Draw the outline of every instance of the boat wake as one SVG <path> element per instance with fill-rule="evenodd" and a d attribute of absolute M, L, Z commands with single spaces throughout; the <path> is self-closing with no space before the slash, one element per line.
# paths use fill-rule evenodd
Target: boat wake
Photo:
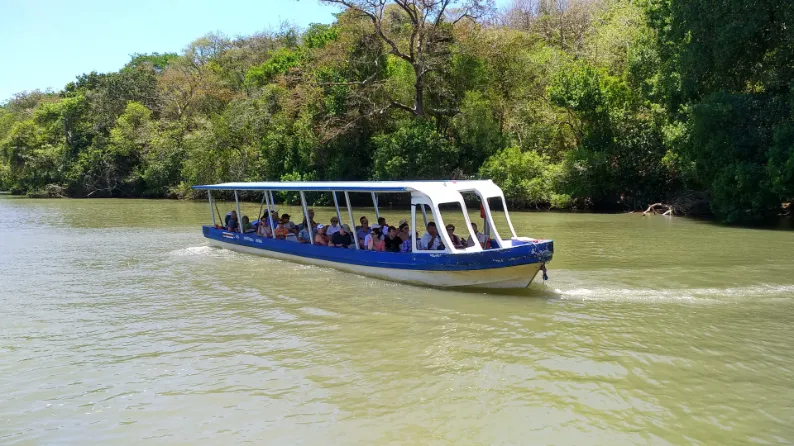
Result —
<path fill-rule="evenodd" d="M 689 302 L 697 304 L 708 304 L 731 303 L 748 299 L 770 302 L 789 301 L 794 299 L 794 284 L 757 284 L 729 287 L 697 287 L 677 286 L 659 282 L 659 287 L 649 286 L 639 281 L 614 281 L 604 280 L 603 274 L 592 275 L 588 273 L 557 270 L 552 273 L 552 279 L 546 282 L 539 280 L 540 276 L 525 290 L 488 290 L 487 293 L 494 294 L 541 298 L 554 300 L 620 302 Z M 640 283 L 644 286 L 634 286 Z"/>
<path fill-rule="evenodd" d="M 554 288 L 553 293 L 562 299 L 570 300 L 591 301 L 685 301 L 695 303 L 726 303 L 751 297 L 772 300 L 790 300 L 794 294 L 794 285 L 758 285 L 754 286 L 719 288 L 694 288 L 672 289 L 632 288 L 604 287 L 576 287 L 568 289 Z"/>
<path fill-rule="evenodd" d="M 209 246 L 197 246 L 193 247 L 189 247 L 175 250 L 169 252 L 169 256 L 180 257 L 221 257 L 226 258 L 234 254 L 230 251 L 217 249 Z"/>

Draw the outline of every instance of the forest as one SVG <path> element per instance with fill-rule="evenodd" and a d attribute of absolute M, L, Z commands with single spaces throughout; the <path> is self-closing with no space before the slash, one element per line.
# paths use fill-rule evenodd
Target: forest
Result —
<path fill-rule="evenodd" d="M 210 33 L 191 42 L 179 53 L 134 54 L 117 72 L 80 74 L 60 91 L 21 91 L 0 105 L 0 189 L 31 196 L 200 198 L 189 186 L 228 181 L 284 180 L 494 179 L 514 208 L 613 211 L 642 210 L 657 201 L 671 206 L 677 214 L 711 214 L 722 222 L 747 224 L 767 221 L 788 212 L 794 197 L 794 1 L 775 0 L 517 0 L 499 10 L 486 0 L 321 0 L 340 7 L 334 22 L 300 28 L 289 26 L 239 38 Z"/>

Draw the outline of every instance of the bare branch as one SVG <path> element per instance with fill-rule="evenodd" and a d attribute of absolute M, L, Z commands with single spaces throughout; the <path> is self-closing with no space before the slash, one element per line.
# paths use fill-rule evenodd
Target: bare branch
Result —
<path fill-rule="evenodd" d="M 407 1 L 403 0 L 394 0 L 397 5 L 406 12 L 411 20 L 411 22 L 415 25 L 419 24 L 419 19 L 417 13 L 416 15 L 416 10 L 415 5 L 410 5 Z"/>
<path fill-rule="evenodd" d="M 403 109 L 401 110 L 407 111 L 412 114 L 416 114 L 416 110 L 414 107 L 410 107 L 406 105 L 392 100 L 390 103 L 390 107 L 394 108 Z"/>
<path fill-rule="evenodd" d="M 391 48 L 390 52 L 400 58 L 412 63 L 413 59 L 411 55 L 407 55 L 401 51 L 395 41 L 386 35 L 382 28 L 383 14 L 385 7 L 385 1 L 382 0 L 376 3 L 371 1 L 366 2 L 374 11 L 368 11 L 349 0 L 323 0 L 324 2 L 338 4 L 342 5 L 350 9 L 365 15 L 370 19 L 376 32 L 381 39 Z"/>
<path fill-rule="evenodd" d="M 434 26 L 438 26 L 444 16 L 446 8 L 448 7 L 451 2 L 451 0 L 443 0 L 441 6 L 440 11 L 439 11 L 435 21 Z"/>

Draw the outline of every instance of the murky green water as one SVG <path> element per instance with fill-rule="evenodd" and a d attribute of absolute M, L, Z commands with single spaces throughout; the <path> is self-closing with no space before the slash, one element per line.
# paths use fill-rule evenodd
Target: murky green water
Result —
<path fill-rule="evenodd" d="M 526 291 L 504 295 L 451 292 L 389 283 L 325 269 L 270 260 L 207 247 L 197 226 L 210 219 L 207 203 L 126 200 L 31 200 L 0 196 L 0 444 L 298 444 L 773 444 L 794 442 L 794 232 L 726 228 L 684 219 L 622 215 L 513 214 L 518 233 L 554 238 L 557 251 L 547 284 L 535 283 Z M 257 204 L 243 212 L 256 215 Z M 403 215 L 386 213 L 393 222 Z"/>

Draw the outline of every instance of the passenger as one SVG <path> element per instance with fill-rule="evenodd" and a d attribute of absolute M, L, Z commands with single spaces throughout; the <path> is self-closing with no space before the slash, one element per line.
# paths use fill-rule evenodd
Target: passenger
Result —
<path fill-rule="evenodd" d="M 380 231 L 381 233 L 380 227 L 373 227 L 371 232 L 367 239 L 367 249 L 375 251 L 385 251 L 385 243 L 381 236 Z"/>
<path fill-rule="evenodd" d="M 275 236 L 276 239 L 285 240 L 291 231 L 288 229 L 287 225 L 289 222 L 289 217 L 286 213 L 286 218 L 282 217 L 277 226 L 274 230 Z"/>
<path fill-rule="evenodd" d="M 315 213 L 313 209 L 308 209 L 307 211 L 311 224 L 312 229 L 313 233 L 314 231 L 317 227 L 317 223 L 314 221 L 314 217 Z M 306 226 L 306 218 L 304 217 L 302 222 L 298 227 L 299 230 L 304 229 Z"/>
<path fill-rule="evenodd" d="M 330 221 L 331 225 L 326 227 L 326 234 L 330 237 L 331 237 L 340 230 L 339 221 L 338 217 L 332 217 Z"/>
<path fill-rule="evenodd" d="M 315 230 L 311 230 L 311 233 L 308 228 L 304 227 L 302 228 L 301 228 L 297 236 L 298 243 L 302 243 L 307 244 L 311 243 L 311 238 L 316 232 Z"/>
<path fill-rule="evenodd" d="M 371 231 L 368 221 L 367 217 L 363 216 L 360 219 L 361 225 L 356 227 L 356 233 L 361 250 L 362 249 L 366 249 L 367 244 L 366 243 L 366 239 L 369 235 Z"/>
<path fill-rule="evenodd" d="M 323 224 L 318 224 L 317 229 L 314 240 L 315 241 L 314 245 L 327 246 L 329 244 L 327 235 L 326 234 L 326 228 Z"/>
<path fill-rule="evenodd" d="M 412 243 L 414 239 L 411 234 L 409 226 L 407 221 L 403 221 L 400 226 L 398 233 L 398 237 L 402 240 L 402 244 L 399 252 L 412 252 Z"/>
<path fill-rule="evenodd" d="M 365 236 L 363 249 L 370 249 L 371 242 L 373 237 L 376 237 L 375 232 L 379 232 L 379 227 L 371 227 L 369 233 Z"/>
<path fill-rule="evenodd" d="M 395 252 L 399 253 L 401 249 L 402 243 L 402 239 L 397 235 L 398 231 L 393 225 L 388 228 L 388 232 L 386 238 L 384 239 L 385 251 L 391 252 Z"/>
<path fill-rule="evenodd" d="M 234 232 L 238 232 L 239 230 L 239 226 L 237 214 L 234 210 L 229 214 L 227 214 L 227 217 L 229 217 L 226 221 L 226 230 L 229 231 Z"/>
<path fill-rule="evenodd" d="M 284 223 L 284 227 L 286 227 L 288 231 L 294 234 L 298 234 L 298 229 L 296 225 L 291 221 L 290 220 L 290 215 L 285 213 L 286 214 L 282 214 L 281 219 L 283 222 L 286 218 L 286 223 Z"/>
<path fill-rule="evenodd" d="M 427 226 L 427 233 L 423 235 L 420 241 L 421 248 L 425 250 L 441 250 L 445 249 L 437 230 L 435 222 L 430 221 Z"/>
<path fill-rule="evenodd" d="M 414 244 L 414 240 L 418 240 L 418 232 L 416 232 L 403 241 L 400 252 L 405 253 L 411 253 L 413 249 Z"/>
<path fill-rule="evenodd" d="M 231 219 L 237 220 L 237 215 L 236 211 L 233 210 L 226 214 L 225 219 L 225 227 L 227 228 L 230 226 L 229 223 Z"/>
<path fill-rule="evenodd" d="M 405 220 L 401 220 L 397 235 L 403 240 L 405 240 L 411 238 L 411 233 L 409 225 L 407 221 Z"/>
<path fill-rule="evenodd" d="M 383 239 L 387 236 L 389 226 L 386 221 L 385 217 L 379 217 L 378 220 L 378 226 L 380 229 L 381 239 Z"/>
<path fill-rule="evenodd" d="M 349 248 L 354 243 L 349 226 L 345 224 L 340 227 L 338 231 L 334 233 L 331 237 L 331 246 L 345 248 Z"/>
<path fill-rule="evenodd" d="M 478 232 L 478 229 L 476 223 L 472 223 L 471 226 L 473 231 L 480 246 L 485 250 L 487 242 L 487 237 L 485 234 Z M 471 247 L 475 245 L 474 237 L 470 237 L 467 241 L 467 247 Z"/>
<path fill-rule="evenodd" d="M 455 249 L 464 249 L 465 245 L 463 241 L 460 237 L 454 234 L 455 226 L 449 223 L 446 227 L 447 232 L 450 238 Z"/>
<path fill-rule="evenodd" d="M 268 216 L 267 211 L 259 222 L 256 229 L 256 235 L 269 238 L 272 237 L 272 230 L 270 226 L 270 222 L 268 220 Z"/>
<path fill-rule="evenodd" d="M 256 230 L 250 222 L 249 216 L 245 215 L 244 215 L 242 219 L 242 224 L 243 232 L 246 233 L 252 233 L 256 231 Z"/>

